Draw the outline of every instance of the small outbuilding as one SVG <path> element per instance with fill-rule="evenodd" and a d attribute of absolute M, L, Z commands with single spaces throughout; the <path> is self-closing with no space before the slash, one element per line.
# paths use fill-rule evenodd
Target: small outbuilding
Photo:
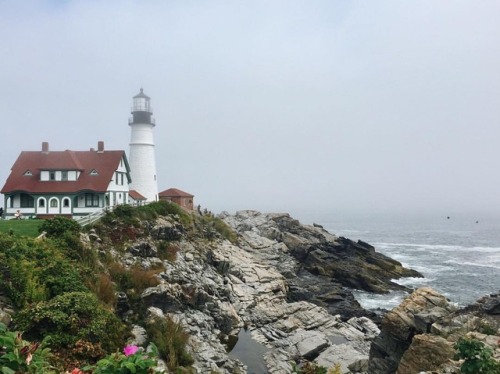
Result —
<path fill-rule="evenodd" d="M 129 204 L 134 205 L 144 205 L 147 200 L 147 198 L 135 190 L 129 190 Z"/>
<path fill-rule="evenodd" d="M 187 210 L 193 210 L 194 204 L 194 195 L 188 193 L 183 191 L 176 188 L 171 188 L 166 190 L 159 193 L 159 199 L 161 200 L 170 201 L 175 203 L 179 205 L 183 208 Z"/>

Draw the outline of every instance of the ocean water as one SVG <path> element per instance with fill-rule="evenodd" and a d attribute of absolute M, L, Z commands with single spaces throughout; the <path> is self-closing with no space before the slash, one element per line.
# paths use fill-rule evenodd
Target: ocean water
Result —
<path fill-rule="evenodd" d="M 445 215 L 439 214 L 413 215 L 409 214 L 345 215 L 328 213 L 320 215 L 304 215 L 304 223 L 319 223 L 331 233 L 355 240 L 359 239 L 371 244 L 380 252 L 399 261 L 404 265 L 417 270 L 424 275 L 424 278 L 408 278 L 396 281 L 411 288 L 430 286 L 456 303 L 463 306 L 473 302 L 483 295 L 500 292 L 500 215 L 468 214 Z M 356 297 L 363 307 L 370 309 L 381 308 L 390 309 L 398 305 L 407 294 L 403 292 L 394 292 L 384 295 L 375 295 L 363 292 L 355 292 Z"/>

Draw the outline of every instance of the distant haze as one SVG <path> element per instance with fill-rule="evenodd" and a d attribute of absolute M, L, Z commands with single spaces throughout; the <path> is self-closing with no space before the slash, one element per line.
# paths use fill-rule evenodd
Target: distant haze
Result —
<path fill-rule="evenodd" d="M 213 211 L 249 209 L 298 212 L 303 211 L 500 211 L 500 2 L 496 1 L 277 1 L 42 1 L 0 1 L 0 111 L 1 115 L 0 182 L 3 186 L 13 163 L 22 150 L 40 150 L 42 141 L 48 141 L 52 150 L 86 150 L 103 140 L 107 149 L 125 149 L 128 154 L 130 135 L 128 120 L 132 98 L 142 86 L 150 97 L 157 125 L 154 130 L 159 190 L 175 187 L 194 194 L 196 203 Z"/>

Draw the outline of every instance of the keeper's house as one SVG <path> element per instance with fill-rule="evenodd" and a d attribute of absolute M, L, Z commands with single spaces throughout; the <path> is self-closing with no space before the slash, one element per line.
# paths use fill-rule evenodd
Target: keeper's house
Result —
<path fill-rule="evenodd" d="M 50 151 L 48 142 L 42 142 L 42 151 L 23 151 L 14 164 L 7 180 L 0 192 L 4 195 L 4 218 L 9 219 L 16 218 L 20 213 L 24 218 L 28 217 L 47 218 L 60 215 L 77 218 L 120 204 L 125 204 L 129 202 L 130 169 L 125 152 L 121 150 L 104 151 L 104 142 L 99 140 L 97 150 L 92 148 L 88 151 Z"/>

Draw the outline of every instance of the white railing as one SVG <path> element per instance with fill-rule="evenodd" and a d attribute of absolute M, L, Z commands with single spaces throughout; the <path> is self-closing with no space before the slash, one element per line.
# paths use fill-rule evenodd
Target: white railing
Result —
<path fill-rule="evenodd" d="M 74 219 L 83 227 L 89 224 L 93 223 L 99 219 L 103 216 L 104 216 L 107 211 L 108 207 L 84 216 Z"/>

